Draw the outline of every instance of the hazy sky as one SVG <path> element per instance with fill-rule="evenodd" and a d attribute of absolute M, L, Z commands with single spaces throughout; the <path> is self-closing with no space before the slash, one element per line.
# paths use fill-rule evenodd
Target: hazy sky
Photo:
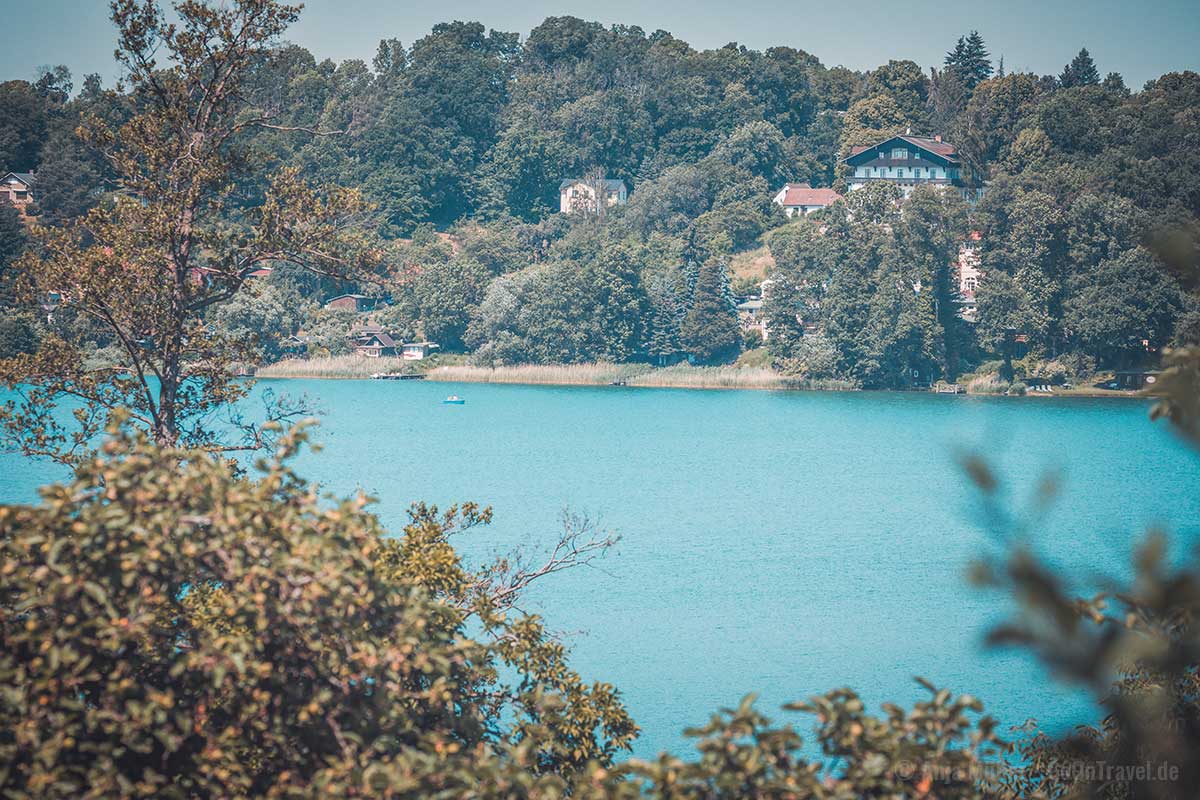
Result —
<path fill-rule="evenodd" d="M 867 70 L 892 58 L 910 58 L 925 67 L 938 64 L 959 35 L 975 27 L 983 34 L 995 59 L 1003 55 L 1007 69 L 1057 74 L 1082 45 L 1089 48 L 1101 73 L 1120 71 L 1132 89 L 1166 71 L 1200 70 L 1200 0 L 958 0 L 891 2 L 887 0 L 738 0 L 662 0 L 653 3 L 628 0 L 533 0 L 506 2 L 487 0 L 448 0 L 421 4 L 391 0 L 311 0 L 288 38 L 322 58 L 370 60 L 381 37 L 398 37 L 407 47 L 439 20 L 478 20 L 488 27 L 525 34 L 546 16 L 568 14 L 602 22 L 639 25 L 649 33 L 661 27 L 699 48 L 712 48 L 734 41 L 756 49 L 782 44 L 810 51 L 827 64 Z M 30 78 L 37 65 L 66 63 L 77 76 L 98 71 L 108 85 L 117 74 L 112 52 L 115 40 L 107 18 L 108 0 L 0 0 L 0 19 L 10 34 L 0 52 L 0 79 Z"/>

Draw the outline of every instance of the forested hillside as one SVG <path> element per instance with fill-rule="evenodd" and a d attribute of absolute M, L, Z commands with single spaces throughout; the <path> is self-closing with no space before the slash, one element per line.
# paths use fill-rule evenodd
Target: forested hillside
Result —
<path fill-rule="evenodd" d="M 442 24 L 411 45 L 385 38 L 372 60 L 334 63 L 295 45 L 278 46 L 255 68 L 247 100 L 270 120 L 236 142 L 261 177 L 291 165 L 316 187 L 357 187 L 376 208 L 372 223 L 383 243 L 376 280 L 349 284 L 281 266 L 208 316 L 210 323 L 257 341 L 262 360 L 279 358 L 289 337 L 299 333 L 310 355 L 346 353 L 354 313 L 321 308 L 326 299 L 352 291 L 388 301 L 369 317 L 400 339 L 424 338 L 488 364 L 614 360 L 726 362 L 762 342 L 736 325 L 735 297 L 762 293 L 770 323 L 769 355 L 776 368 L 801 377 L 844 379 L 866 387 L 896 387 L 960 375 L 1003 356 L 1017 337 L 1021 371 L 1074 377 L 1154 361 L 1160 347 L 1200 335 L 1194 280 L 1200 209 L 1200 75 L 1169 73 L 1134 92 L 1081 52 L 1055 77 L 1002 71 L 977 33 L 949 43 L 945 63 L 932 68 L 897 59 L 864 73 L 826 64 L 796 47 L 695 49 L 668 33 L 552 16 L 524 37 L 462 22 Z M 97 117 L 114 130 L 139 107 L 140 98 L 87 76 L 77 90 L 66 67 L 0 85 L 0 169 L 37 174 L 33 219 L 40 225 L 61 226 L 122 190 L 98 143 L 75 133 L 84 117 Z M 968 183 L 987 188 L 982 202 L 970 207 L 953 194 L 921 189 L 903 204 L 884 189 L 859 190 L 825 211 L 791 222 L 770 199 L 786 181 L 846 189 L 839 161 L 850 149 L 910 130 L 955 143 Z M 558 213 L 559 180 L 595 173 L 626 182 L 631 199 L 600 218 Z M 971 230 L 983 234 L 977 324 L 961 320 L 953 268 L 960 243 Z M 31 348 L 48 324 L 30 309 L 26 317 L 6 316 L 0 338 L 5 352 Z M 15 214 L 0 208 L 0 260 L 11 263 L 25 236 Z M 110 343 L 66 310 L 48 325 L 103 350 Z M 264 177 L 239 183 L 230 203 L 258 204 L 267 188 Z M 766 269 L 734 270 L 740 254 L 754 252 Z"/>

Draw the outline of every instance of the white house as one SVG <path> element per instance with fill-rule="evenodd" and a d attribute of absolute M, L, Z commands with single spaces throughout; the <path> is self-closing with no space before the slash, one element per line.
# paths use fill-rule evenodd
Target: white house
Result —
<path fill-rule="evenodd" d="M 844 198 L 831 188 L 813 188 L 807 183 L 788 183 L 773 197 L 773 202 L 782 207 L 789 218 L 797 214 L 808 214 L 831 205 Z"/>
<path fill-rule="evenodd" d="M 959 254 L 955 269 L 958 279 L 958 291 L 959 317 L 968 322 L 977 322 L 976 292 L 984 275 L 980 269 L 981 263 L 979 248 L 982 236 L 981 232 L 973 230 L 960 245 Z"/>
<path fill-rule="evenodd" d="M 423 360 L 432 354 L 434 350 L 438 349 L 439 345 L 429 342 L 417 342 L 415 343 L 404 343 L 401 347 L 401 357 L 405 360 Z"/>
<path fill-rule="evenodd" d="M 966 185 L 962 179 L 961 162 L 954 146 L 941 140 L 941 136 L 929 137 L 898 135 L 873 145 L 855 147 L 843 162 L 849 169 L 847 180 L 848 191 L 854 191 L 875 182 L 887 182 L 899 186 L 906 199 L 918 185 L 929 185 L 957 189 L 967 200 L 976 200 L 981 194 L 981 190 Z"/>
<path fill-rule="evenodd" d="M 606 207 L 626 204 L 628 197 L 627 188 L 623 181 L 615 179 L 592 180 L 585 178 L 568 178 L 560 182 L 560 213 L 596 213 L 599 207 L 596 196 L 598 192 L 604 196 L 604 203 Z"/>

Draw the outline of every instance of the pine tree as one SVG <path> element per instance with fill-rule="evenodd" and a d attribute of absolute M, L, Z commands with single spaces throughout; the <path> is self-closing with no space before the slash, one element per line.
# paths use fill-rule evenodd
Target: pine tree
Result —
<path fill-rule="evenodd" d="M 956 74 L 969 93 L 981 82 L 989 78 L 993 73 L 990 57 L 982 37 L 977 31 L 971 31 L 967 36 L 959 38 L 954 49 L 946 54 L 945 66 Z"/>
<path fill-rule="evenodd" d="M 699 361 L 708 362 L 724 360 L 736 354 L 740 346 L 741 336 L 735 312 L 727 298 L 727 276 L 724 263 L 716 259 L 710 259 L 701 266 L 697 279 L 693 302 L 681 328 L 681 338 L 686 349 Z"/>
<path fill-rule="evenodd" d="M 651 315 L 647 345 L 648 354 L 661 366 L 668 364 L 682 351 L 680 340 L 680 326 L 683 315 L 678 296 L 673 282 L 664 277 L 655 281 L 650 288 Z"/>
<path fill-rule="evenodd" d="M 1069 64 L 1065 66 L 1059 80 L 1060 85 L 1064 88 L 1071 88 L 1081 86 L 1092 86 L 1100 84 L 1100 77 L 1097 69 L 1091 57 L 1086 48 L 1082 49 Z"/>

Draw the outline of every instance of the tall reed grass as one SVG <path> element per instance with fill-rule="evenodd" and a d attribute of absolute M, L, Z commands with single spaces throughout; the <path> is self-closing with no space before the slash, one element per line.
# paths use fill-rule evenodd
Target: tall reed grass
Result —
<path fill-rule="evenodd" d="M 492 367 L 464 365 L 453 365 L 439 366 L 428 373 L 427 378 L 431 380 L 453 382 L 511 383 L 565 385 L 605 385 L 627 381 L 637 374 L 650 370 L 647 365 L 601 363 L 553 365 L 537 365 L 533 364 Z"/>
<path fill-rule="evenodd" d="M 402 372 L 414 372 L 413 362 L 394 357 L 365 358 L 356 354 L 345 355 L 306 359 L 286 359 L 272 364 L 261 366 L 256 371 L 256 377 L 265 378 L 293 378 L 356 379 L 369 378 L 373 373 Z"/>

